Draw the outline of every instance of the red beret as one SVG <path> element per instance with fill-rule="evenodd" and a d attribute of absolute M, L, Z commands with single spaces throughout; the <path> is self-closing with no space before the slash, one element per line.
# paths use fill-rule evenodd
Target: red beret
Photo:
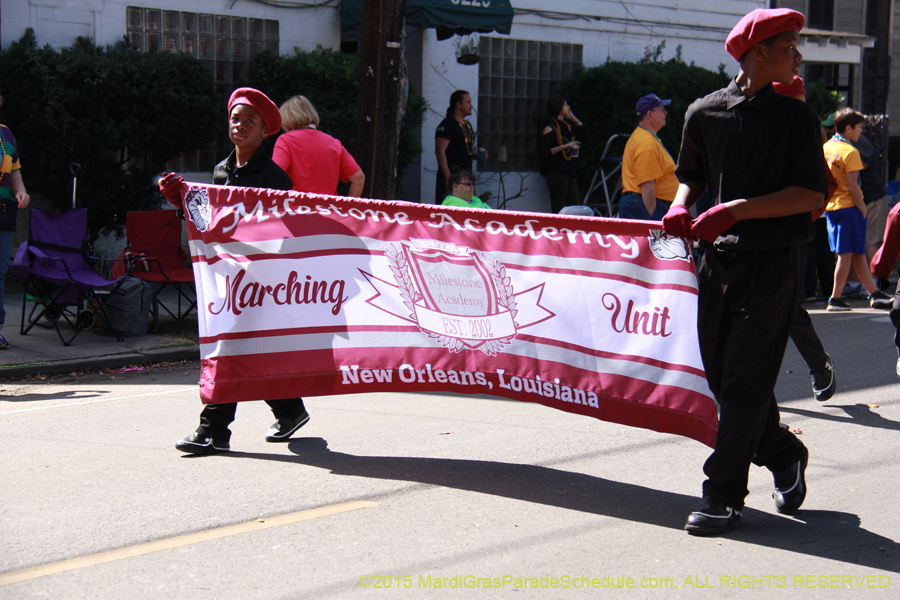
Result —
<path fill-rule="evenodd" d="M 786 8 L 776 9 L 756 9 L 744 16 L 728 35 L 725 46 L 728 53 L 737 61 L 756 44 L 784 31 L 801 31 L 805 23 L 805 18 L 802 13 Z"/>
<path fill-rule="evenodd" d="M 778 82 L 773 83 L 774 90 L 778 93 L 791 97 L 797 97 L 801 95 L 806 95 L 803 79 L 798 76 L 794 76 L 793 81 L 789 84 L 782 84 Z"/>
<path fill-rule="evenodd" d="M 263 93 L 255 89 L 246 87 L 234 90 L 228 102 L 228 110 L 229 116 L 235 105 L 241 104 L 250 106 L 256 110 L 261 116 L 270 135 L 274 135 L 280 131 L 282 122 L 281 114 L 276 105 Z"/>

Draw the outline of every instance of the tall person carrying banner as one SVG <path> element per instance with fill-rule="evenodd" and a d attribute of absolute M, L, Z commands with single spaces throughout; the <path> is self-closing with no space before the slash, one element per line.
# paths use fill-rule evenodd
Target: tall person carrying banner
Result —
<path fill-rule="evenodd" d="M 799 280 L 799 245 L 812 238 L 811 211 L 821 207 L 827 191 L 824 159 L 815 115 L 803 101 L 775 93 L 771 82 L 791 83 L 802 58 L 797 46 L 805 19 L 801 13 L 787 9 L 758 9 L 743 17 L 727 38 L 726 49 L 740 65 L 740 71 L 727 87 L 694 102 L 687 111 L 676 174 L 681 182 L 675 200 L 663 221 L 667 234 L 701 240 L 699 339 L 709 385 L 720 405 L 720 421 L 714 451 L 704 465 L 703 497 L 684 525 L 690 534 L 720 534 L 740 524 L 751 463 L 768 468 L 774 476 L 776 510 L 787 515 L 796 512 L 805 499 L 808 450 L 793 433 L 781 427 L 774 391 L 797 304 Z M 712 206 L 693 221 L 688 210 L 708 186 Z"/>

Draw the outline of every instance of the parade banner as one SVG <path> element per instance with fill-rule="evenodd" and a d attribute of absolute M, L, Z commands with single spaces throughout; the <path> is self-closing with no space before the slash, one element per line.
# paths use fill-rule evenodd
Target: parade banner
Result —
<path fill-rule="evenodd" d="M 202 364 L 201 397 L 207 403 L 373 392 L 441 392 L 488 395 L 529 402 L 617 423 L 686 436 L 713 446 L 717 424 L 716 406 L 705 380 L 697 338 L 697 279 L 686 242 L 667 237 L 647 222 L 448 207 L 186 183 L 183 189 L 197 293 Z"/>

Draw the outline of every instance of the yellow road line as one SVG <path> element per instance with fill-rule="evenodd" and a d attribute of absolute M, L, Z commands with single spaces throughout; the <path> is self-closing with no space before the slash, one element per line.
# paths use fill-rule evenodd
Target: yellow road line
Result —
<path fill-rule="evenodd" d="M 369 501 L 351 501 L 343 503 L 315 508 L 189 534 L 168 538 L 85 556 L 6 573 L 0 574 L 0 587 L 10 584 L 86 567 L 134 557 L 236 535 L 253 532 L 297 522 L 328 516 L 379 505 Z"/>
<path fill-rule="evenodd" d="M 194 386 L 176 389 L 129 395 L 124 396 L 96 397 L 80 402 L 73 402 L 62 404 L 57 404 L 43 405 L 35 407 L 0 412 L 0 416 L 5 415 L 68 407 L 94 404 L 160 395 L 170 395 L 188 391 L 197 390 L 199 386 Z"/>

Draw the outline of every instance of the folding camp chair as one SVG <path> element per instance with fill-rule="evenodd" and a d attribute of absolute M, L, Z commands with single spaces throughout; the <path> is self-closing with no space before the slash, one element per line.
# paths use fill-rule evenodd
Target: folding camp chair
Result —
<path fill-rule="evenodd" d="M 96 273 L 92 267 L 93 262 L 100 259 L 88 255 L 87 209 L 77 209 L 61 214 L 53 214 L 33 207 L 30 212 L 30 227 L 29 240 L 22 243 L 18 249 L 11 268 L 14 276 L 25 280 L 20 334 L 25 335 L 38 323 L 44 321 L 57 332 L 64 346 L 69 346 L 80 332 L 92 326 L 98 315 L 119 341 L 123 340 L 111 323 L 106 313 L 106 303 L 128 278 L 122 277 L 110 280 Z M 65 321 L 74 330 L 68 340 L 60 328 L 61 321 Z M 29 301 L 34 305 L 28 312 Z M 100 288 L 111 288 L 101 292 Z"/>
<path fill-rule="evenodd" d="M 621 191 L 618 174 L 622 167 L 622 156 L 614 157 L 609 156 L 610 149 L 616 140 L 626 141 L 631 134 L 615 134 L 608 139 L 586 195 L 583 204 L 594 207 L 598 215 L 610 217 L 614 216 L 613 207 L 617 202 L 617 198 Z M 605 204 L 605 216 L 597 206 L 589 203 L 590 195 L 601 188 L 603 192 L 603 200 Z M 612 187 L 612 193 L 609 192 Z"/>
<path fill-rule="evenodd" d="M 128 274 L 153 284 L 157 304 L 175 320 L 176 324 L 183 321 L 196 307 L 193 269 L 185 264 L 188 254 L 181 244 L 182 222 L 177 216 L 175 210 L 158 210 L 156 211 L 129 211 L 126 216 L 126 234 L 128 244 L 123 253 L 127 257 L 129 252 L 134 258 Z M 160 294 L 165 287 L 170 287 L 177 292 L 177 305 L 174 311 L 160 299 Z"/>

